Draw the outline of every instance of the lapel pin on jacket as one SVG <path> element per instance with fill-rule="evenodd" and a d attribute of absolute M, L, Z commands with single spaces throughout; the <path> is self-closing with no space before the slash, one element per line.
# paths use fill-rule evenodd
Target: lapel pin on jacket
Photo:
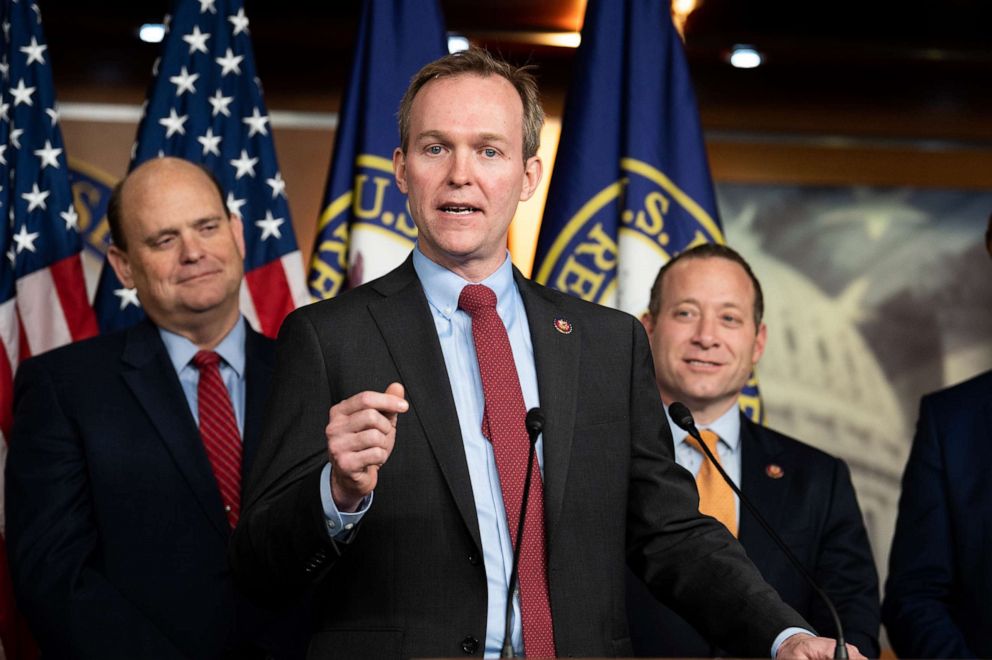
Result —
<path fill-rule="evenodd" d="M 555 319 L 554 324 L 555 329 L 560 333 L 567 335 L 571 333 L 573 329 L 572 324 L 568 320 L 559 317 Z"/>
<path fill-rule="evenodd" d="M 766 465 L 765 472 L 768 477 L 774 479 L 781 479 L 784 475 L 784 470 L 778 465 L 773 463 Z"/>

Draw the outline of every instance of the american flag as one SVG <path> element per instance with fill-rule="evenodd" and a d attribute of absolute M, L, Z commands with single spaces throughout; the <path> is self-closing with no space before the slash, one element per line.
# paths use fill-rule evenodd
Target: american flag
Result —
<path fill-rule="evenodd" d="M 77 229 L 78 215 L 75 209 L 67 173 L 68 168 L 53 88 L 50 59 L 42 29 L 39 7 L 27 0 L 2 0 L 0 8 L 0 219 L 6 220 L 0 230 L 0 479 L 6 454 L 6 442 L 12 418 L 12 378 L 19 362 L 30 356 L 97 333 L 96 320 L 88 301 L 79 253 L 82 245 Z M 0 537 L 0 635 L 8 659 L 34 656 L 33 646 L 20 627 L 13 606 L 4 548 Z M 2 532 L 2 510 L 0 506 L 0 528 Z"/>
<path fill-rule="evenodd" d="M 274 338 L 286 313 L 309 301 L 302 264 L 291 222 L 284 181 L 278 167 L 269 118 L 256 74 L 248 22 L 242 0 L 178 0 L 166 22 L 168 29 L 162 53 L 153 70 L 154 78 L 132 154 L 131 168 L 151 158 L 166 155 L 203 163 L 213 171 L 227 192 L 227 207 L 243 218 L 246 234 L 245 280 L 241 291 L 241 310 L 259 332 Z M 143 316 L 134 290 L 123 287 L 105 263 L 94 303 L 103 331 L 129 326 Z"/>

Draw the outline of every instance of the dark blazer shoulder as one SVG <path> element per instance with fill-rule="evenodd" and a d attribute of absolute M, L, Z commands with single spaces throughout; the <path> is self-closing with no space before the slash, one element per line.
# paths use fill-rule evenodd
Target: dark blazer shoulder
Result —
<path fill-rule="evenodd" d="M 922 405 L 937 410 L 951 410 L 955 412 L 966 410 L 977 409 L 983 405 L 992 402 L 992 371 L 987 371 L 965 381 L 922 396 Z"/>
<path fill-rule="evenodd" d="M 760 443 L 767 453 L 783 454 L 797 461 L 810 464 L 814 469 L 819 467 L 845 465 L 843 460 L 824 451 L 772 428 L 755 423 L 742 414 L 741 419 L 742 438 Z M 747 451 L 746 444 L 743 451 Z"/>

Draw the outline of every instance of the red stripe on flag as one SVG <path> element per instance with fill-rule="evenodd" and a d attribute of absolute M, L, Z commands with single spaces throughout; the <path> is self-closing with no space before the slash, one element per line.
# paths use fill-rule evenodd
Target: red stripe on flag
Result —
<path fill-rule="evenodd" d="M 78 253 L 54 263 L 49 267 L 68 328 L 74 341 L 94 336 L 99 332 L 96 317 L 88 300 L 82 266 L 80 257 Z"/>
<path fill-rule="evenodd" d="M 0 341 L 0 429 L 5 439 L 9 437 L 13 415 L 12 409 L 13 389 L 13 369 L 5 346 Z"/>
<path fill-rule="evenodd" d="M 275 339 L 283 319 L 294 309 L 294 305 L 288 281 L 281 260 L 277 259 L 265 265 L 247 272 L 245 276 L 257 314 L 262 334 Z"/>

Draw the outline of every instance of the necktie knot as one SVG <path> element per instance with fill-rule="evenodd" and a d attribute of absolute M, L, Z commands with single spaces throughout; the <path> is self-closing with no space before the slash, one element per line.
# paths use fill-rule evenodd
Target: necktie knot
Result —
<path fill-rule="evenodd" d="M 459 301 L 459 308 L 464 309 L 471 317 L 480 311 L 489 308 L 495 308 L 497 301 L 496 295 L 490 288 L 484 285 L 479 284 L 475 285 L 468 285 L 463 288 L 460 294 Z"/>
<path fill-rule="evenodd" d="M 218 365 L 220 361 L 220 356 L 214 351 L 201 350 L 194 355 L 192 362 L 197 369 L 202 371 L 203 369 Z"/>
<path fill-rule="evenodd" d="M 717 452 L 717 446 L 719 441 L 719 437 L 715 432 L 705 429 L 700 431 L 700 436 L 707 447 L 719 461 L 719 455 Z M 698 441 L 690 435 L 687 439 L 693 447 L 702 453 L 704 453 Z"/>

